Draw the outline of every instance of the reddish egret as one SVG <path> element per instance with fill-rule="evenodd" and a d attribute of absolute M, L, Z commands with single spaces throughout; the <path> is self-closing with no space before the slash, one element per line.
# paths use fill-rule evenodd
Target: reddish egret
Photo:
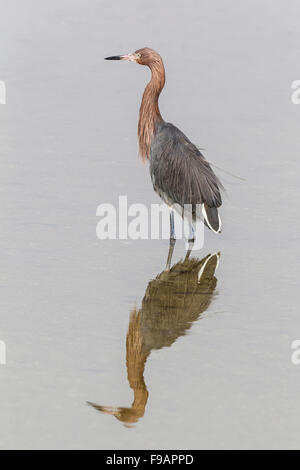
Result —
<path fill-rule="evenodd" d="M 177 128 L 173 125 L 164 121 L 160 113 L 158 102 L 159 96 L 165 84 L 165 70 L 162 58 L 158 53 L 149 48 L 142 48 L 131 54 L 107 57 L 106 60 L 126 60 L 150 67 L 152 75 L 151 80 L 145 88 L 139 114 L 138 134 L 140 154 L 143 160 L 150 160 L 150 173 L 154 189 L 170 208 L 170 240 L 175 242 L 174 218 L 173 208 L 178 209 L 182 216 L 186 216 L 186 207 L 190 208 L 191 214 L 189 215 L 190 229 L 189 241 L 193 242 L 195 234 L 193 223 L 200 217 L 207 227 L 216 233 L 221 233 L 221 221 L 217 210 L 222 204 L 220 189 L 222 185 L 214 173 L 210 165 L 196 146 Z"/>

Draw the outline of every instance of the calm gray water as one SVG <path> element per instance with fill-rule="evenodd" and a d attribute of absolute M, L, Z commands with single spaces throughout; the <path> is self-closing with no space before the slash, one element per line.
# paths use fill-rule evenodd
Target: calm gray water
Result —
<path fill-rule="evenodd" d="M 299 285 L 299 193 L 300 107 L 291 103 L 291 82 L 299 78 L 299 1 L 238 0 L 137 1 L 55 0 L 50 2 L 1 0 L 0 80 L 7 82 L 7 105 L 0 105 L 1 277 L 0 339 L 7 344 L 7 364 L 0 366 L 1 393 L 0 408 L 0 448 L 46 449 L 221 448 L 300 448 L 300 366 L 291 365 L 291 342 L 300 338 Z M 162 277 L 149 285 L 164 269 L 168 248 L 168 241 L 99 241 L 96 237 L 96 207 L 103 202 L 116 203 L 119 195 L 127 195 L 129 203 L 157 203 L 147 169 L 138 160 L 136 132 L 138 108 L 150 72 L 134 63 L 104 62 L 104 56 L 131 52 L 145 45 L 158 50 L 165 60 L 167 83 L 161 98 L 161 114 L 182 129 L 216 165 L 247 180 L 239 180 L 221 171 L 217 171 L 227 189 L 222 210 L 224 230 L 219 237 L 207 231 L 203 250 L 192 254 L 200 260 L 215 252 L 222 253 L 214 280 L 215 256 L 208 260 L 205 283 L 196 284 L 192 265 L 178 265 L 171 280 Z M 186 287 L 175 317 L 170 319 L 171 302 Z M 172 262 L 177 263 L 185 256 L 183 241 L 178 241 Z M 125 410 L 110 408 L 119 418 L 103 413 L 103 406 L 129 408 Z M 129 385 L 126 366 L 126 338 L 132 311 L 127 353 Z M 162 313 L 155 322 L 155 310 Z"/>

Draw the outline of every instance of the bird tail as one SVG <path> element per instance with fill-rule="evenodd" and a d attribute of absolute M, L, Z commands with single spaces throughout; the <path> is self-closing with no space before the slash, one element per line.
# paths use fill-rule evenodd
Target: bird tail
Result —
<path fill-rule="evenodd" d="M 206 226 L 214 232 L 217 233 L 221 233 L 222 229 L 222 225 L 220 217 L 218 213 L 218 209 L 215 207 L 208 207 L 207 204 L 203 204 L 202 209 L 204 218 L 204 222 Z"/>

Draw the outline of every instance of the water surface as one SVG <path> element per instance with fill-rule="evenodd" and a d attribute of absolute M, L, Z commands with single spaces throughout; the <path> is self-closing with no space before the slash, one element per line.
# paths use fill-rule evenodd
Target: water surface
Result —
<path fill-rule="evenodd" d="M 299 194 L 300 106 L 291 104 L 291 82 L 299 78 L 299 1 L 215 1 L 110 1 L 56 0 L 50 2 L 1 0 L 0 78 L 7 84 L 7 104 L 0 106 L 1 271 L 0 276 L 1 300 L 0 337 L 7 345 L 7 366 L 1 366 L 0 448 L 132 449 L 137 448 L 300 448 L 300 410 L 299 398 L 300 368 L 291 364 L 291 343 L 300 336 L 298 299 L 299 221 Z M 205 246 L 185 263 L 184 243 L 178 241 L 173 259 L 175 278 L 166 279 L 163 272 L 168 250 L 168 241 L 100 241 L 96 239 L 96 207 L 103 202 L 117 203 L 119 195 L 127 195 L 130 204 L 160 202 L 153 192 L 147 168 L 138 161 L 136 134 L 138 109 L 149 72 L 133 63 L 106 63 L 104 56 L 131 52 L 146 45 L 158 50 L 165 60 L 167 83 L 161 98 L 162 117 L 180 127 L 203 150 L 207 158 L 218 166 L 247 180 L 242 181 L 216 169 L 227 189 L 222 214 L 224 229 L 220 237 L 206 231 Z M 203 278 L 197 283 L 197 272 L 209 260 Z M 163 312 L 156 323 L 152 318 L 156 311 Z M 102 411 L 115 411 L 118 419 Z M 217 271 L 216 254 L 221 253 Z"/>

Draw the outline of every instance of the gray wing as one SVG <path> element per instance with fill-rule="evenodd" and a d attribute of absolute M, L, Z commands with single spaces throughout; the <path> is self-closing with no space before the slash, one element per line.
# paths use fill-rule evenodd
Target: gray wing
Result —
<path fill-rule="evenodd" d="M 154 187 L 154 189 L 158 192 L 167 196 L 164 198 L 182 206 L 185 204 L 201 204 L 205 203 L 209 208 L 217 208 L 221 206 L 222 202 L 220 191 L 222 185 L 214 173 L 211 167 L 199 150 L 181 131 L 170 123 L 160 122 L 157 127 L 157 130 L 152 142 L 150 156 L 150 171 Z"/>

